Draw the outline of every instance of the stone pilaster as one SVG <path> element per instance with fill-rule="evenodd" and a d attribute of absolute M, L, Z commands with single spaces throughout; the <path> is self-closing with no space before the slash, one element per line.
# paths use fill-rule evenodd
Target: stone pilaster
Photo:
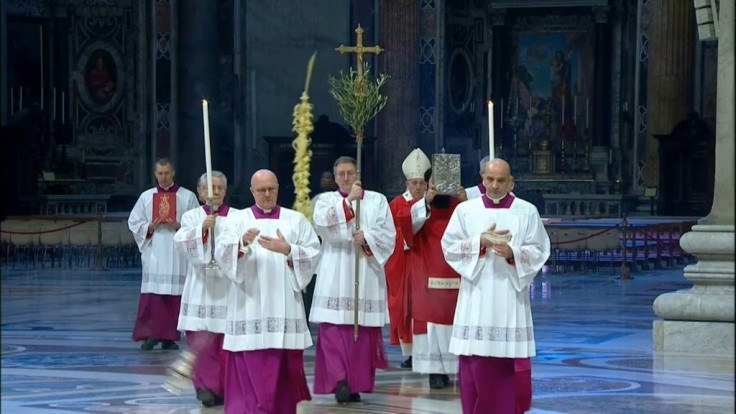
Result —
<path fill-rule="evenodd" d="M 694 12 L 692 0 L 650 0 L 649 55 L 648 82 L 648 108 L 649 132 L 646 143 L 645 165 L 643 173 L 647 186 L 659 186 L 659 165 L 658 142 L 652 135 L 669 134 L 676 123 L 688 117 L 691 107 L 691 84 L 693 68 L 693 60 Z"/>
<path fill-rule="evenodd" d="M 420 11 L 418 2 L 411 0 L 384 0 L 380 2 L 378 43 L 385 51 L 378 57 L 379 65 L 378 73 L 385 73 L 391 76 L 381 92 L 388 97 L 387 105 L 378 116 L 376 146 L 380 189 L 386 193 L 389 198 L 404 191 L 405 187 L 401 164 L 410 151 L 417 146 L 417 137 L 419 126 L 419 93 L 421 86 L 419 80 L 419 33 Z"/>
<path fill-rule="evenodd" d="M 591 146 L 604 146 L 610 148 L 611 104 L 611 61 L 612 39 L 609 6 L 603 7 L 594 7 L 593 11 L 595 19 L 595 68 L 593 102 L 594 108 L 591 141 Z"/>
<path fill-rule="evenodd" d="M 697 256 L 699 260 L 695 265 L 686 266 L 684 276 L 694 284 L 692 288 L 660 295 L 654 302 L 655 313 L 663 319 L 654 322 L 654 341 L 655 351 L 718 354 L 732 356 L 734 352 L 734 222 L 734 128 L 734 94 L 734 1 L 720 1 L 718 40 L 718 77 L 716 119 L 716 154 L 714 199 L 711 212 L 681 238 L 680 243 L 683 249 Z"/>

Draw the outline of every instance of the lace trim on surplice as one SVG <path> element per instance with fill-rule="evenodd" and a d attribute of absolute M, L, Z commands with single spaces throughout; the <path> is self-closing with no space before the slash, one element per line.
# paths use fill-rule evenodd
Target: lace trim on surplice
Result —
<path fill-rule="evenodd" d="M 491 327 L 489 326 L 477 326 L 455 325 L 453 331 L 453 337 L 458 339 L 465 340 L 490 341 L 495 342 L 509 342 L 513 343 L 520 342 L 528 342 L 533 340 L 533 331 L 532 327 L 520 328 Z"/>
<path fill-rule="evenodd" d="M 343 297 L 337 297 L 315 296 L 313 299 L 313 306 L 324 309 L 342 311 L 350 311 L 354 310 L 355 298 Z M 386 302 L 383 300 L 367 300 L 359 297 L 358 306 L 358 311 L 366 313 L 379 313 L 386 309 Z"/>
<path fill-rule="evenodd" d="M 307 332 L 307 322 L 303 319 L 291 319 L 271 317 L 266 318 L 243 320 L 227 321 L 226 328 L 226 334 L 231 335 L 243 335 L 267 333 L 288 333 L 295 334 Z"/>

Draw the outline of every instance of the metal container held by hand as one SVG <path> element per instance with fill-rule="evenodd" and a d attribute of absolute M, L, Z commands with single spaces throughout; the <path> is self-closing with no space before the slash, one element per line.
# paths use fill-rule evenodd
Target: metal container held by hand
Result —
<path fill-rule="evenodd" d="M 176 360 L 169 365 L 166 370 L 167 374 L 165 382 L 162 385 L 163 388 L 175 395 L 180 395 L 192 389 L 191 375 L 196 355 L 189 351 L 183 351 Z"/>
<path fill-rule="evenodd" d="M 441 153 L 432 155 L 432 179 L 436 190 L 436 194 L 441 195 L 456 195 L 461 186 L 461 162 L 460 154 L 452 154 Z"/>

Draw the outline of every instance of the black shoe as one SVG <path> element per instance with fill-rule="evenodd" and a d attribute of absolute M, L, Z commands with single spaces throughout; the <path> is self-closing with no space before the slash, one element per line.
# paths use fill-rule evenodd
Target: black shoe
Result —
<path fill-rule="evenodd" d="M 445 386 L 449 386 L 450 382 L 449 376 L 443 374 L 442 377 L 443 383 L 444 381 Z"/>
<path fill-rule="evenodd" d="M 145 351 L 149 351 L 153 349 L 159 342 L 158 339 L 152 337 L 148 337 L 143 343 L 142 342 L 141 349 Z"/>
<path fill-rule="evenodd" d="M 430 374 L 429 379 L 429 385 L 431 389 L 441 389 L 445 387 L 445 383 L 442 377 L 442 375 L 438 374 Z"/>
<path fill-rule="evenodd" d="M 411 356 L 408 358 L 400 364 L 400 367 L 403 368 L 408 369 L 412 369 L 412 358 Z"/>
<path fill-rule="evenodd" d="M 335 398 L 338 403 L 346 403 L 350 401 L 350 395 L 351 397 L 350 389 L 346 381 L 338 381 L 335 393 Z"/>
<path fill-rule="evenodd" d="M 196 393 L 197 399 L 201 402 L 203 406 L 207 407 L 211 407 L 214 405 L 215 397 L 214 393 L 210 390 L 206 388 L 199 388 Z"/>
<path fill-rule="evenodd" d="M 179 348 L 177 344 L 173 341 L 164 340 L 162 344 L 161 349 L 166 350 L 178 350 Z"/>
<path fill-rule="evenodd" d="M 201 388 L 197 390 L 197 399 L 201 402 L 203 406 L 208 407 L 213 407 L 223 405 L 224 401 L 223 398 L 216 395 L 210 390 L 206 388 Z"/>
<path fill-rule="evenodd" d="M 359 393 L 354 393 L 356 394 L 350 394 L 349 398 L 349 402 L 352 403 L 356 403 L 361 402 L 361 397 Z"/>
<path fill-rule="evenodd" d="M 216 406 L 223 406 L 224 404 L 224 397 L 215 396 L 215 399 L 213 407 Z"/>

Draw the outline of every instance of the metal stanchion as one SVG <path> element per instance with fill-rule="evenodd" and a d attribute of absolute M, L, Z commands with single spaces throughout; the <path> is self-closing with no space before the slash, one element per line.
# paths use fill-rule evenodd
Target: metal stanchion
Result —
<path fill-rule="evenodd" d="M 627 264 L 627 253 L 628 227 L 628 223 L 626 215 L 624 214 L 621 225 L 623 238 L 622 247 L 621 274 L 615 278 L 622 280 L 630 280 L 634 278 L 630 276 L 629 271 Z M 636 260 L 636 257 L 633 257 L 633 260 Z"/>

